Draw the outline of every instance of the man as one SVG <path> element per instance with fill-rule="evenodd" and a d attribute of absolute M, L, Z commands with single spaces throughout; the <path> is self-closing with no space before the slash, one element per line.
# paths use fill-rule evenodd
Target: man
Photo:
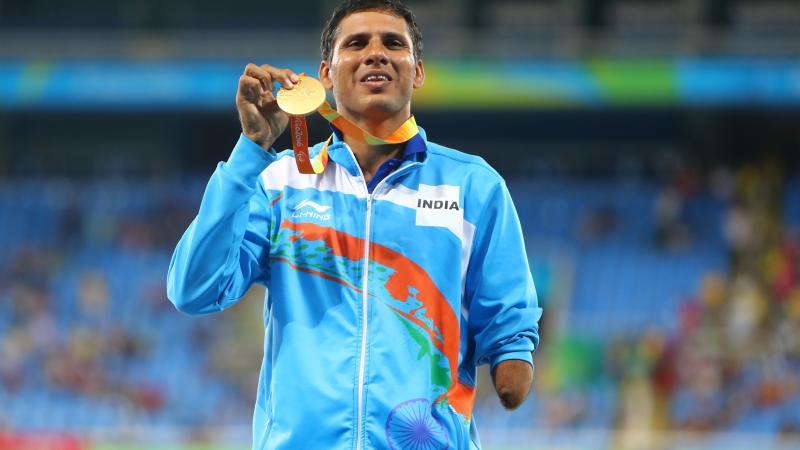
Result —
<path fill-rule="evenodd" d="M 538 344 L 538 307 L 517 216 L 502 178 L 481 159 L 430 142 L 413 121 L 410 102 L 413 90 L 423 85 L 422 38 L 411 11 L 395 0 L 349 1 L 338 7 L 323 31 L 319 79 L 333 94 L 339 115 L 374 137 L 386 138 L 400 128 L 415 131 L 401 144 L 372 144 L 336 128 L 328 149 L 330 160 L 322 174 L 300 174 L 291 151 L 277 153 L 270 147 L 287 126 L 288 118 L 278 107 L 272 89 L 274 81 L 291 90 L 300 78 L 289 69 L 249 64 L 240 79 L 236 101 L 243 132 L 227 162 L 219 164 L 208 185 L 198 214 L 176 247 L 168 272 L 168 296 L 179 310 L 193 315 L 220 311 L 236 302 L 255 281 L 269 287 L 264 309 L 265 346 L 253 426 L 253 449 L 378 449 L 479 448 L 476 425 L 472 419 L 477 365 L 490 363 L 495 387 L 504 406 L 512 410 L 526 397 L 532 383 L 532 353 Z M 320 143 L 310 153 L 321 152 Z"/>

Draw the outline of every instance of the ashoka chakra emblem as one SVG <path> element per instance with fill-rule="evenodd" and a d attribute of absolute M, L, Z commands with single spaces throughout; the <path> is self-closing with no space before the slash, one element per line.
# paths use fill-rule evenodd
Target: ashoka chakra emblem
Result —
<path fill-rule="evenodd" d="M 420 398 L 405 401 L 396 406 L 389 415 L 385 427 L 389 447 L 393 450 L 444 450 L 449 448 L 449 441 L 447 432 L 438 420 L 431 415 L 430 402 L 426 399 Z"/>

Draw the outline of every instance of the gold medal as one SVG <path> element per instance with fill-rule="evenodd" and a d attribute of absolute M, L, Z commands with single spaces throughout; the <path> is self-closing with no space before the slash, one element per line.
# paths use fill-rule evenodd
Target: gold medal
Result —
<path fill-rule="evenodd" d="M 279 108 L 288 114 L 294 116 L 305 116 L 314 112 L 325 102 L 326 92 L 321 82 L 316 79 L 304 75 L 300 75 L 299 80 L 291 90 L 281 88 L 278 92 L 276 98 Z"/>

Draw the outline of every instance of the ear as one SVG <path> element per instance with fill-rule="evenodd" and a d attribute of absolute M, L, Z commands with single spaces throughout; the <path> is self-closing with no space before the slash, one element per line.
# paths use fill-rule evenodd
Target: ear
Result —
<path fill-rule="evenodd" d="M 422 60 L 418 60 L 416 63 L 414 81 L 413 86 L 415 90 L 422 87 L 424 83 L 425 79 L 425 75 L 424 66 Z"/>
<path fill-rule="evenodd" d="M 318 77 L 321 82 L 323 86 L 326 90 L 331 90 L 333 87 L 333 82 L 331 77 L 330 70 L 331 69 L 330 64 L 325 60 L 321 60 L 319 70 Z"/>

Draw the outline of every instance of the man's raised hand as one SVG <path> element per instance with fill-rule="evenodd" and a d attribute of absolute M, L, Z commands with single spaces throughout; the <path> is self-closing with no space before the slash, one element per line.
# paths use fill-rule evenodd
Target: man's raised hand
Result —
<path fill-rule="evenodd" d="M 273 93 L 273 81 L 279 82 L 284 88 L 291 89 L 299 79 L 295 73 L 288 69 L 276 68 L 265 64 L 260 66 L 250 63 L 245 68 L 239 80 L 236 102 L 243 133 L 250 139 L 266 150 L 270 148 L 278 137 L 287 127 L 289 118 L 287 114 L 279 109 L 276 99 Z"/>

